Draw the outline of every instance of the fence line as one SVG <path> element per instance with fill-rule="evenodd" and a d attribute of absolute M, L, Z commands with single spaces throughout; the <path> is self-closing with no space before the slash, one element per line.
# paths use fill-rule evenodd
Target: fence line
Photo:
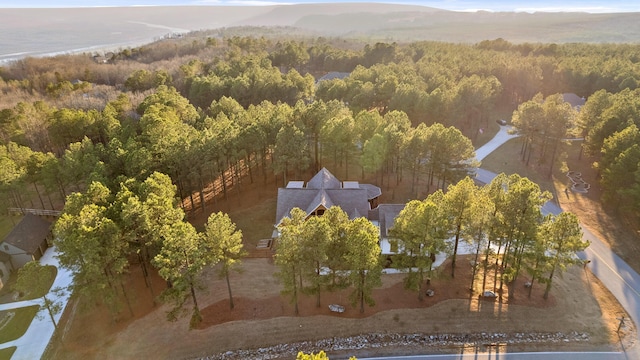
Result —
<path fill-rule="evenodd" d="M 56 210 L 41 209 L 21 208 L 7 208 L 9 215 L 23 215 L 28 213 L 31 214 L 41 216 L 48 216 L 57 217 L 61 216 L 62 211 Z"/>

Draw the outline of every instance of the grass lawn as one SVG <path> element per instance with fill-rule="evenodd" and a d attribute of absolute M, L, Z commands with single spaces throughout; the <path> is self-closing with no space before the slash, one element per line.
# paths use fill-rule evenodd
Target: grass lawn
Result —
<path fill-rule="evenodd" d="M 50 289 L 54 281 L 57 274 L 57 270 L 56 266 L 48 265 L 44 268 L 48 270 L 47 275 L 47 280 L 48 284 L 47 288 L 48 290 L 44 293 L 28 293 L 18 299 L 19 301 L 28 300 L 39 298 L 43 297 Z"/>
<path fill-rule="evenodd" d="M 14 225 L 18 223 L 22 218 L 22 216 L 1 215 L 0 218 L 0 241 L 4 239 L 6 235 L 8 235 L 11 230 L 13 229 Z"/>
<path fill-rule="evenodd" d="M 15 314 L 0 330 L 0 344 L 20 338 L 26 331 L 37 313 L 39 309 L 38 305 L 31 306 L 4 311 L 0 311 L 0 318 L 4 318 L 9 312 L 14 312 Z"/>
<path fill-rule="evenodd" d="M 537 165 L 535 161 L 531 161 L 528 167 L 524 162 L 520 160 L 520 152 L 522 145 L 523 138 L 516 138 L 508 141 L 482 160 L 481 168 L 497 173 L 504 173 L 508 175 L 517 174 L 528 178 L 539 185 L 541 189 L 549 191 L 556 196 L 553 178 L 548 177 L 549 171 L 549 163 Z M 555 165 L 554 170 L 558 169 L 559 165 Z M 554 172 L 554 176 L 559 175 Z"/>
<path fill-rule="evenodd" d="M 0 360 L 10 360 L 13 354 L 17 348 L 14 346 L 11 347 L 3 349 L 0 349 Z"/>
<path fill-rule="evenodd" d="M 11 296 L 13 292 L 13 287 L 17 279 L 17 273 L 15 272 L 11 274 L 8 282 L 0 291 L 0 303 L 5 303 L 14 302 L 14 298 Z M 48 274 L 49 290 L 57 274 L 57 268 L 49 265 L 44 267 L 49 270 Z M 17 301 L 27 300 L 39 298 L 45 295 L 41 293 L 37 293 L 35 294 L 27 294 L 23 297 L 19 298 Z"/>

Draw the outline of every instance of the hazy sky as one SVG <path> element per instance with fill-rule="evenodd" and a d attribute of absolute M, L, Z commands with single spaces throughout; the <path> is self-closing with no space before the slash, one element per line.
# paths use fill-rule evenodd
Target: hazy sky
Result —
<path fill-rule="evenodd" d="M 401 0 L 374 1 L 367 0 L 352 0 L 348 2 L 379 2 L 405 4 L 421 5 L 443 9 L 459 11 L 487 10 L 492 11 L 524 11 L 528 12 L 539 11 L 579 11 L 595 13 L 616 12 L 640 12 L 640 1 L 634 0 L 611 0 L 607 1 L 599 0 L 543 0 L 535 1 L 517 0 L 513 1 L 509 0 Z M 262 5 L 273 5 L 303 3 L 329 3 L 342 1 L 320 0 L 0 0 L 0 7 L 22 8 L 27 7 L 65 7 L 120 6 L 181 5 L 243 5 L 247 6 Z"/>

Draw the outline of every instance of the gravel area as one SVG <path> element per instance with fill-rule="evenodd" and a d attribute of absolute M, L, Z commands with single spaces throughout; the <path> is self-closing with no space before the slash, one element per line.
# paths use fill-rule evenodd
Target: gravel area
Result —
<path fill-rule="evenodd" d="M 260 359 L 279 359 L 295 357 L 297 353 L 301 351 L 307 353 L 323 350 L 326 352 L 337 351 L 372 349 L 388 347 L 409 346 L 409 347 L 420 346 L 426 351 L 447 348 L 459 348 L 465 346 L 494 346 L 503 345 L 572 343 L 589 342 L 590 336 L 586 333 L 573 332 L 568 334 L 556 332 L 557 333 L 515 333 L 511 334 L 503 333 L 453 334 L 387 334 L 377 333 L 341 338 L 331 338 L 314 341 L 307 341 L 248 350 L 229 351 L 198 359 L 205 360 L 230 360 L 241 359 L 245 360 Z"/>

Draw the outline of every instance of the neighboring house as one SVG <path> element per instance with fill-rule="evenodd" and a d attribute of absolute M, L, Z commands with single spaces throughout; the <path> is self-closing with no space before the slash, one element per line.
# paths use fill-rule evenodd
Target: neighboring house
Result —
<path fill-rule="evenodd" d="M 310 180 L 306 183 L 302 181 L 290 181 L 286 188 L 280 188 L 278 192 L 274 238 L 278 237 L 277 228 L 285 217 L 290 216 L 290 211 L 296 207 L 306 211 L 308 217 L 313 216 L 320 216 L 332 206 L 339 206 L 352 219 L 364 216 L 380 229 L 380 245 L 383 254 L 394 254 L 398 248 L 388 239 L 388 231 L 393 225 L 394 220 L 405 206 L 404 204 L 378 204 L 378 199 L 381 194 L 381 189 L 375 185 L 367 184 L 361 184 L 356 181 L 340 181 L 324 167 Z"/>
<path fill-rule="evenodd" d="M 563 100 L 568 103 L 575 109 L 579 111 L 582 106 L 586 103 L 586 101 L 584 97 L 580 97 L 577 95 L 573 93 L 564 93 L 563 95 L 562 93 Z"/>
<path fill-rule="evenodd" d="M 327 80 L 340 79 L 344 79 L 350 75 L 350 73 L 348 72 L 330 72 L 316 80 L 316 84 L 318 84 L 322 81 Z"/>
<path fill-rule="evenodd" d="M 5 255 L 9 256 L 8 263 L 10 271 L 16 271 L 30 261 L 37 260 L 41 258 L 52 240 L 51 228 L 52 224 L 39 216 L 27 213 L 23 218 L 4 239 L 0 246 L 0 253 L 4 253 Z"/>
<path fill-rule="evenodd" d="M 9 280 L 10 275 L 11 271 L 11 259 L 10 255 L 0 252 L 0 288 L 1 290 L 4 286 Z"/>

